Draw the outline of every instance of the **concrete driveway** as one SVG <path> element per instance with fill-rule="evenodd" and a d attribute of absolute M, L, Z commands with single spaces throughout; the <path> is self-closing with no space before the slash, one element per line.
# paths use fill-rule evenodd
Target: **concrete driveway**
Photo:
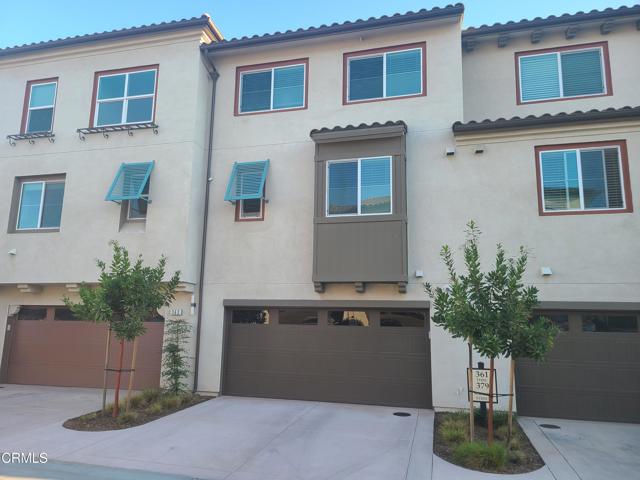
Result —
<path fill-rule="evenodd" d="M 173 480 L 189 478 L 237 480 L 490 480 L 505 476 L 474 472 L 454 466 L 432 455 L 433 411 L 427 410 L 231 397 L 218 398 L 136 428 L 107 432 L 78 432 L 65 429 L 60 425 L 68 418 L 100 408 L 101 391 L 93 389 L 39 387 L 8 385 L 0 389 L 0 452 L 46 452 L 51 461 L 45 465 L 0 465 L 0 476 L 60 479 L 108 479 L 112 480 L 155 479 Z M 519 418 L 520 422 L 547 465 L 540 470 L 515 477 L 521 480 L 591 480 L 637 478 L 640 467 L 640 425 L 616 424 L 528 418 Z M 551 430 L 539 426 L 545 422 L 561 427 Z M 393 416 L 396 411 L 411 413 L 408 417 Z"/>
<path fill-rule="evenodd" d="M 8 385 L 0 390 L 0 451 L 47 452 L 49 459 L 56 461 L 152 471 L 208 479 L 246 480 L 305 479 L 394 480 L 424 479 L 431 473 L 433 412 L 429 410 L 400 409 L 412 415 L 408 417 L 394 416 L 395 408 L 231 397 L 218 398 L 139 427 L 121 431 L 103 432 L 74 432 L 60 426 L 64 419 L 99 408 L 100 391 L 89 389 L 20 386 Z M 47 465 L 34 465 L 21 470 L 36 478 L 39 470 L 46 472 Z M 21 469 L 14 467 L 9 473 L 16 475 Z"/>

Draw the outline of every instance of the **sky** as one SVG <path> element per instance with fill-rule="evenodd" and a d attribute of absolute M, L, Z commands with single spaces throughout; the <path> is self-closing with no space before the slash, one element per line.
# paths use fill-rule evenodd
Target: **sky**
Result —
<path fill-rule="evenodd" d="M 440 2 L 428 0 L 323 0 L 319 2 L 306 0 L 247 0 L 243 1 L 217 0 L 110 0 L 104 3 L 81 2 L 77 0 L 0 0 L 0 48 L 65 37 L 197 16 L 205 12 L 209 13 L 225 38 L 229 38 L 273 32 L 391 14 L 424 8 L 441 7 L 456 0 L 444 0 Z M 621 2 L 610 0 L 465 0 L 464 27 L 554 15 L 629 5 L 633 5 L 635 1 Z"/>

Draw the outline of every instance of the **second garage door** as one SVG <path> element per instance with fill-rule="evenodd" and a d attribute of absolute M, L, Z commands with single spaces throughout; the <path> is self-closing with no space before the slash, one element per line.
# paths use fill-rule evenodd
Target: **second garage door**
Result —
<path fill-rule="evenodd" d="M 222 394 L 233 395 L 397 406 L 431 408 L 430 359 L 428 333 L 429 319 L 427 311 L 390 310 L 302 309 L 228 309 L 226 316 L 226 339 Z"/>
<path fill-rule="evenodd" d="M 546 362 L 540 364 L 527 360 L 517 361 L 516 388 L 518 413 L 522 415 L 601 421 L 640 422 L 640 333 L 638 329 L 639 317 L 636 312 L 589 312 L 569 313 L 545 313 L 562 329 Z"/>
<path fill-rule="evenodd" d="M 9 319 L 11 337 L 5 344 L 8 351 L 4 353 L 4 362 L 3 375 L 8 383 L 40 385 L 85 387 L 102 387 L 107 330 L 105 325 L 75 319 L 67 308 L 58 307 L 23 306 L 17 316 Z M 146 332 L 139 341 L 134 389 L 159 388 L 164 325 L 162 321 L 145 322 Z M 111 348 L 110 367 L 114 368 L 117 364 L 118 343 L 112 338 Z M 124 360 L 124 368 L 130 368 L 132 344 L 126 344 Z M 108 376 L 108 386 L 113 388 L 115 372 Z M 128 383 L 128 374 L 124 374 L 124 385 Z"/>

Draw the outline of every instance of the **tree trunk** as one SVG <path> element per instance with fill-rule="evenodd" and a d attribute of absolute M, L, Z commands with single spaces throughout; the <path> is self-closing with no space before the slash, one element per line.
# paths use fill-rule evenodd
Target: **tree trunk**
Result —
<path fill-rule="evenodd" d="M 120 348 L 118 369 L 116 377 L 115 392 L 114 399 L 114 403 L 112 415 L 113 418 L 117 418 L 119 414 L 119 395 L 121 380 L 122 368 L 123 364 L 124 344 L 124 338 L 120 342 Z"/>
<path fill-rule="evenodd" d="M 515 359 L 511 356 L 510 365 L 509 393 L 508 410 L 508 424 L 507 445 L 509 444 L 512 436 L 513 428 L 513 400 L 514 388 L 515 366 Z"/>
<path fill-rule="evenodd" d="M 469 399 L 469 441 L 474 441 L 474 399 L 472 389 L 473 391 L 473 356 L 472 343 L 470 338 L 468 344 L 468 359 L 469 363 L 468 370 Z"/>
<path fill-rule="evenodd" d="M 489 445 L 493 444 L 494 437 L 493 426 L 493 411 L 494 379 L 494 358 L 491 356 L 490 361 L 489 376 L 490 374 L 489 383 L 489 404 L 487 426 L 487 441 Z"/>
<path fill-rule="evenodd" d="M 137 354 L 138 344 L 138 338 L 135 338 L 133 348 L 131 367 L 129 378 L 128 388 L 126 400 L 126 412 L 130 411 L 129 410 L 130 398 L 134 380 L 135 368 Z"/>
<path fill-rule="evenodd" d="M 108 369 L 109 358 L 110 350 L 111 332 L 111 328 L 109 328 L 107 334 L 104 366 L 103 379 L 103 384 L 102 407 L 103 412 L 106 408 L 107 383 L 108 373 L 107 369 Z"/>

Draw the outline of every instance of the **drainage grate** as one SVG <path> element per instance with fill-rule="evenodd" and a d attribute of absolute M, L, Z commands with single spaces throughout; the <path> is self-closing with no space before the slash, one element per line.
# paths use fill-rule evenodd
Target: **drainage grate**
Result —
<path fill-rule="evenodd" d="M 394 412 L 393 414 L 394 416 L 403 417 L 407 417 L 411 416 L 411 414 L 407 412 Z"/>
<path fill-rule="evenodd" d="M 542 428 L 551 429 L 560 429 L 561 427 L 557 425 L 553 424 L 540 424 L 538 425 Z"/>

